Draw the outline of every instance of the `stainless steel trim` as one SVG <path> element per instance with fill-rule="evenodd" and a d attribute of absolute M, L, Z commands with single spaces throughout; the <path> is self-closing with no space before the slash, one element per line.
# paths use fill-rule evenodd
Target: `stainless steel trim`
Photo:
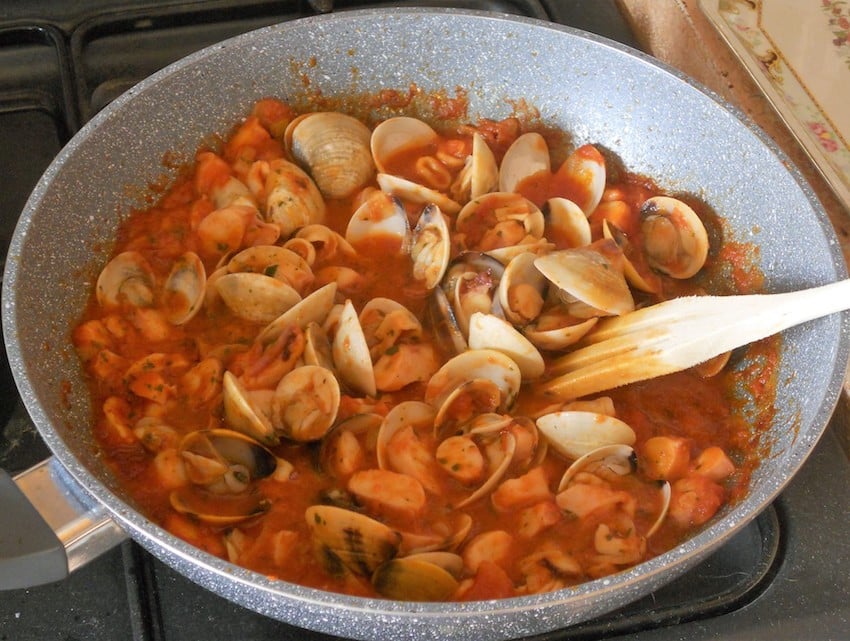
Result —
<path fill-rule="evenodd" d="M 102 505 L 85 496 L 55 457 L 51 457 L 14 477 L 15 482 L 30 502 L 53 530 L 65 548 L 68 559 L 68 567 L 71 572 L 93 560 L 126 539 L 128 535 L 110 516 Z"/>

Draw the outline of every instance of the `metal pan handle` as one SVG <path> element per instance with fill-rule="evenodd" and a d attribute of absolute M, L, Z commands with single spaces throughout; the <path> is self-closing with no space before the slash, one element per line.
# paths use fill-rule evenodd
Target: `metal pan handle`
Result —
<path fill-rule="evenodd" d="M 4 513 L 0 530 L 0 590 L 26 588 L 63 579 L 71 572 L 101 555 L 127 538 L 127 534 L 111 519 L 103 506 L 85 497 L 74 481 L 55 458 L 51 457 L 13 478 L 0 469 L 0 504 Z"/>

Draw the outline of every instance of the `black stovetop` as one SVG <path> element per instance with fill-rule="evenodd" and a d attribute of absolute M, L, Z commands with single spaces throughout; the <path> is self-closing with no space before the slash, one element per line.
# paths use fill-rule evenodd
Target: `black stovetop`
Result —
<path fill-rule="evenodd" d="M 400 2 L 199 0 L 193 2 L 109 0 L 39 0 L 0 5 L 0 250 L 3 256 L 26 198 L 46 166 L 81 125 L 123 90 L 169 63 L 200 48 L 245 31 L 330 9 L 339 10 L 369 6 L 445 6 L 509 12 L 574 26 L 635 46 L 635 41 L 614 0 L 528 0 L 444 2 Z M 850 578 L 845 568 L 850 561 L 850 520 L 846 498 L 850 493 L 850 467 L 832 426 L 801 472 L 773 505 L 725 546 L 686 575 L 640 601 L 595 621 L 538 637 L 537 641 L 590 639 L 768 641 L 850 638 Z M 325 639 L 329 637 L 271 620 L 230 603 L 186 580 L 129 540 L 61 581 L 32 589 L 0 592 L 0 641 L 48 640 L 157 641 L 255 639 Z M 13 475 L 50 456 L 19 401 L 4 357 L 0 371 L 0 466 Z"/>

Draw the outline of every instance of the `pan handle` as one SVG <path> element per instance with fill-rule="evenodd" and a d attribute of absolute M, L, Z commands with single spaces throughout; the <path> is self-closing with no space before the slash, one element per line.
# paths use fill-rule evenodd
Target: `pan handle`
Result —
<path fill-rule="evenodd" d="M 71 572 L 96 558 L 127 538 L 127 534 L 112 520 L 103 506 L 86 497 L 55 457 L 51 457 L 13 478 L 0 469 L 0 504 L 4 512 L 0 534 L 0 590 L 26 588 L 63 579 Z"/>

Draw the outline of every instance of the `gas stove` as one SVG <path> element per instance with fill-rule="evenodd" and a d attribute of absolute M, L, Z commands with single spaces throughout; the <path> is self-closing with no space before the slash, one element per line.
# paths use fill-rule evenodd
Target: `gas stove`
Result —
<path fill-rule="evenodd" d="M 637 42 L 613 0 L 410 2 L 196 0 L 135 3 L 112 0 L 39 0 L 0 8 L 0 246 L 4 255 L 27 196 L 48 164 L 79 128 L 121 92 L 162 67 L 198 49 L 251 29 L 322 12 L 381 6 L 442 6 L 512 13 L 580 28 L 637 47 Z M 850 514 L 846 508 L 850 487 L 850 466 L 836 434 L 846 410 L 842 404 L 813 455 L 780 498 L 722 548 L 681 578 L 641 600 L 594 621 L 533 638 L 539 640 L 631 639 L 637 641 L 842 639 L 850 637 L 850 579 L 844 568 L 850 561 Z M 188 581 L 128 539 L 61 581 L 30 589 L 0 592 L 0 640 L 73 639 L 158 641 L 248 639 L 326 639 L 330 637 L 269 619 L 233 604 Z M 0 466 L 13 476 L 48 458 L 50 454 L 23 409 L 4 357 L 0 371 Z"/>

